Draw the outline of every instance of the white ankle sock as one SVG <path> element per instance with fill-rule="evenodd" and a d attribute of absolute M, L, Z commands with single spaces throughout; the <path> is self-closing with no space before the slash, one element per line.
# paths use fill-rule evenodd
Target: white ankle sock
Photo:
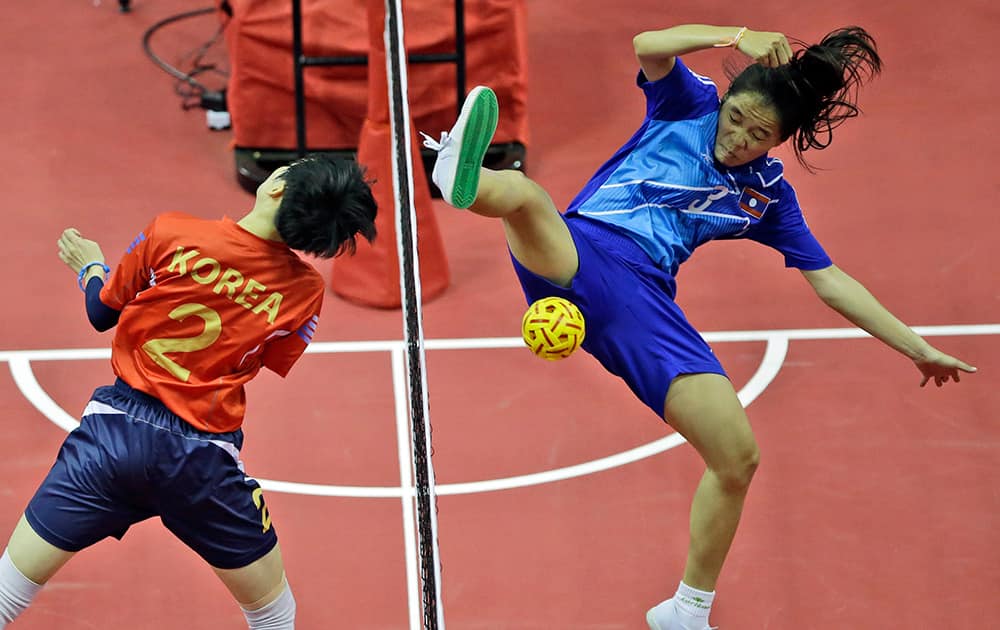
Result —
<path fill-rule="evenodd" d="M 6 549 L 0 559 L 0 630 L 15 619 L 22 611 L 26 609 L 42 587 L 26 578 L 12 563 Z"/>
<path fill-rule="evenodd" d="M 715 592 L 707 592 L 692 588 L 681 581 L 677 591 L 673 598 L 678 618 L 684 627 L 693 630 L 704 630 L 708 625 L 708 620 Z"/>
<path fill-rule="evenodd" d="M 243 610 L 250 630 L 294 630 L 296 609 L 296 603 L 287 582 L 282 592 L 274 601 L 259 609 L 251 611 Z"/>

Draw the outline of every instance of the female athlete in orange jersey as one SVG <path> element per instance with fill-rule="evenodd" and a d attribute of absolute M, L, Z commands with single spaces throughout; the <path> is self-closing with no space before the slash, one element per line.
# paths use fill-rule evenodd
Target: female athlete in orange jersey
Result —
<path fill-rule="evenodd" d="M 315 331 L 324 292 L 322 277 L 292 250 L 327 258 L 354 250 L 357 236 L 374 239 L 376 204 L 361 167 L 354 163 L 314 154 L 275 171 L 258 189 L 253 209 L 240 220 L 208 221 L 177 213 L 161 214 L 132 242 L 110 279 L 100 246 L 70 228 L 59 239 L 59 257 L 77 274 L 80 288 L 85 290 L 88 316 L 98 331 L 117 326 L 111 361 L 117 378 L 115 385 L 98 388 L 83 413 L 81 425 L 66 438 L 55 464 L 27 507 L 0 559 L 0 630 L 26 608 L 42 586 L 77 552 L 109 536 L 121 538 L 132 524 L 154 516 L 211 565 L 244 611 L 249 629 L 294 629 L 295 601 L 288 586 L 275 531 L 258 483 L 244 473 L 238 454 L 243 442 L 244 386 L 264 366 L 284 376 L 304 351 Z"/>

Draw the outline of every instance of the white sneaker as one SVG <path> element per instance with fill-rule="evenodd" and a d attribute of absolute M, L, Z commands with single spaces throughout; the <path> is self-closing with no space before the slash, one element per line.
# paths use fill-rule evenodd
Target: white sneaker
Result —
<path fill-rule="evenodd" d="M 424 146 L 436 150 L 438 154 L 431 178 L 441 191 L 443 199 L 452 206 L 462 209 L 467 208 L 474 202 L 478 192 L 479 176 L 485 154 L 492 140 L 498 121 L 498 105 L 495 93 L 489 87 L 477 86 L 467 96 L 458 119 L 450 132 L 442 133 L 440 142 L 421 132 Z"/>
<path fill-rule="evenodd" d="M 646 614 L 646 620 L 650 630 L 685 630 L 678 618 L 672 597 L 648 610 Z M 711 627 L 706 624 L 702 630 L 717 630 L 717 628 Z"/>

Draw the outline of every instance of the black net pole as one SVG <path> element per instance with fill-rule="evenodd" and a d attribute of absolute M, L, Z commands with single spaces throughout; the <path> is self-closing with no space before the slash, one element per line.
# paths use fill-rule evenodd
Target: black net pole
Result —
<path fill-rule="evenodd" d="M 293 60 L 295 111 L 296 135 L 296 148 L 299 157 L 303 157 L 307 153 L 304 83 L 303 71 L 304 61 L 302 35 L 302 19 L 301 0 L 292 0 Z"/>
<path fill-rule="evenodd" d="M 461 115 L 461 110 L 467 90 L 466 65 L 466 54 L 465 21 L 464 0 L 455 0 L 455 52 L 457 97 L 456 104 L 457 116 Z"/>
<path fill-rule="evenodd" d="M 424 626 L 426 630 L 445 630 L 440 589 L 440 565 L 437 540 L 437 521 L 429 415 L 426 392 L 426 381 L 415 211 L 412 196 L 412 165 L 409 123 L 410 118 L 407 100 L 407 74 L 401 8 L 397 0 L 385 0 L 387 77 L 389 90 L 390 122 L 392 128 L 394 180 L 397 194 L 397 225 L 401 280 L 401 298 L 404 315 L 404 332 L 408 373 L 409 409 L 413 454 L 414 477 Z"/>

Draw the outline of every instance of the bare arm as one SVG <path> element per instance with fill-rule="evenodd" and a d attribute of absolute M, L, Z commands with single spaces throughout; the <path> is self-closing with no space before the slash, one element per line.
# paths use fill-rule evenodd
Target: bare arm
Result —
<path fill-rule="evenodd" d="M 663 30 L 642 32 L 632 39 L 635 52 L 644 74 L 649 81 L 655 81 L 667 75 L 673 68 L 676 56 L 715 47 L 736 46 L 740 51 L 766 66 L 773 67 L 787 63 L 793 54 L 784 35 L 780 33 L 759 32 L 732 26 L 692 25 L 677 26 Z"/>
<path fill-rule="evenodd" d="M 939 387 L 949 380 L 959 381 L 959 371 L 974 373 L 976 369 L 960 360 L 945 354 L 933 347 L 886 309 L 863 285 L 836 266 L 832 265 L 822 270 L 802 272 L 817 294 L 824 302 L 851 322 L 911 359 L 923 375 L 922 387 L 932 378 Z"/>

